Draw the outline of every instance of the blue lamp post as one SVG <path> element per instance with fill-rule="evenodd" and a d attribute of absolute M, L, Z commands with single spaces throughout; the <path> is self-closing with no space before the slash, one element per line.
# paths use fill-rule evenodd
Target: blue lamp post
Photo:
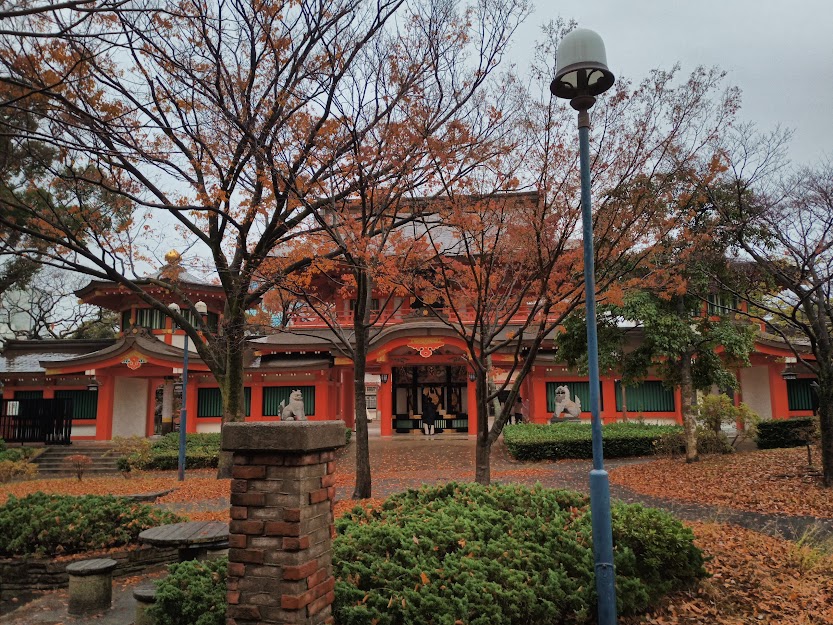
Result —
<path fill-rule="evenodd" d="M 570 100 L 570 105 L 577 111 L 580 147 L 581 196 L 584 254 L 584 267 L 588 352 L 590 406 L 592 421 L 593 468 L 590 473 L 590 493 L 599 625 L 615 625 L 617 619 L 609 486 L 608 475 L 604 469 L 600 412 L 598 346 L 596 316 L 593 234 L 591 206 L 589 140 L 590 119 L 588 110 L 594 105 L 597 96 L 610 88 L 614 82 L 614 76 L 607 67 L 604 43 L 598 33 L 585 29 L 575 29 L 563 38 L 557 49 L 556 75 L 549 88 L 554 96 Z"/>
<path fill-rule="evenodd" d="M 181 405 L 179 428 L 178 463 L 178 481 L 184 481 L 186 461 L 186 434 L 187 412 L 187 393 L 189 350 L 189 336 L 186 332 L 184 336 L 183 353 L 183 363 L 182 382 Z M 207 310 L 207 305 L 201 301 L 195 304 L 195 308 L 200 315 L 206 314 Z M 180 312 L 180 307 L 176 304 L 172 304 L 168 307 L 177 312 Z"/>

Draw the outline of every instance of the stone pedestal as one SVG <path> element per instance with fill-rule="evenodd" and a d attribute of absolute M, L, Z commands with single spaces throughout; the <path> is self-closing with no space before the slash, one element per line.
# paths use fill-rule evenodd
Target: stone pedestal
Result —
<path fill-rule="evenodd" d="M 156 593 L 155 583 L 148 583 L 136 587 L 133 591 L 133 595 L 136 602 L 134 620 L 134 625 L 155 625 L 155 620 L 149 615 L 147 611 L 155 602 L 155 591 Z"/>
<path fill-rule="evenodd" d="M 233 452 L 230 517 L 227 624 L 232 625 L 277 624 L 301 624 L 318 625 L 332 623 L 331 606 L 334 599 L 334 579 L 332 573 L 333 501 L 335 493 L 335 450 L 345 445 L 345 424 L 340 421 L 308 421 L 304 422 L 230 423 L 223 427 L 222 449 Z"/>
<path fill-rule="evenodd" d="M 69 594 L 68 613 L 74 616 L 87 615 L 109 610 L 111 606 L 112 596 L 112 573 L 117 565 L 117 561 L 107 558 L 76 561 L 66 567 L 69 578 Z"/>

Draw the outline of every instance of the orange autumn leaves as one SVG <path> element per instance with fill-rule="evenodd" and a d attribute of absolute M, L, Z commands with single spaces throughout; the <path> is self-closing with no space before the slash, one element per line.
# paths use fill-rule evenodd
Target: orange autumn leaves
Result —
<path fill-rule="evenodd" d="M 710 576 L 692 590 L 671 594 L 659 608 L 645 615 L 619 620 L 622 625 L 650 624 L 655 625 L 741 625 L 751 623 L 794 625 L 833 623 L 833 557 L 821 554 L 811 548 L 735 526 L 694 522 L 695 542 L 707 555 L 706 568 Z"/>
<path fill-rule="evenodd" d="M 760 512 L 833 518 L 833 500 L 830 490 L 821 486 L 819 449 L 813 451 L 815 469 L 808 468 L 806 447 L 787 449 L 779 449 L 706 457 L 698 463 L 687 464 L 679 460 L 658 460 L 642 464 L 620 467 L 611 471 L 610 482 L 624 486 L 641 494 Z"/>

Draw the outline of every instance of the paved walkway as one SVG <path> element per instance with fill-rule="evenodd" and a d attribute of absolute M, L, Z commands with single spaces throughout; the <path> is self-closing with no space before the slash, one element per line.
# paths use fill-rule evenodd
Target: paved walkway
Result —
<path fill-rule="evenodd" d="M 371 466 L 376 476 L 373 482 L 373 497 L 381 497 L 410 488 L 452 481 L 473 481 L 475 440 L 465 435 L 445 434 L 428 437 L 417 434 L 383 439 L 371 428 L 370 444 Z M 833 520 L 764 514 L 643 496 L 616 485 L 611 485 L 611 495 L 614 499 L 661 508 L 684 520 L 731 523 L 770 534 L 795 539 L 813 527 L 821 536 L 833 536 Z M 113 609 L 100 617 L 77 619 L 66 615 L 66 590 L 53 591 L 5 615 L 0 616 L 0 625 L 48 625 L 94 623 L 98 625 L 129 625 L 133 622 L 134 604 L 131 588 L 144 579 L 134 578 L 114 581 Z M 492 483 L 541 484 L 546 487 L 572 489 L 587 493 L 591 461 L 575 461 L 520 463 L 510 458 L 501 441 L 495 445 L 491 458 Z M 339 452 L 337 475 L 341 476 L 337 499 L 350 499 L 353 488 L 352 479 L 355 463 L 355 443 Z M 170 507 L 181 510 L 227 510 L 227 500 L 207 500 Z M 606 460 L 605 467 L 609 470 L 621 465 L 644 462 L 644 459 Z"/>

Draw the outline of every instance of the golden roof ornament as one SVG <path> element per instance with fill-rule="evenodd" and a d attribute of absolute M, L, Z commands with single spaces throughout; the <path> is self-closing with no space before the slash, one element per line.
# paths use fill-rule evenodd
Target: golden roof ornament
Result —
<path fill-rule="evenodd" d="M 177 264 L 181 260 L 181 256 L 179 252 L 172 248 L 164 257 L 165 261 L 170 265 Z"/>

